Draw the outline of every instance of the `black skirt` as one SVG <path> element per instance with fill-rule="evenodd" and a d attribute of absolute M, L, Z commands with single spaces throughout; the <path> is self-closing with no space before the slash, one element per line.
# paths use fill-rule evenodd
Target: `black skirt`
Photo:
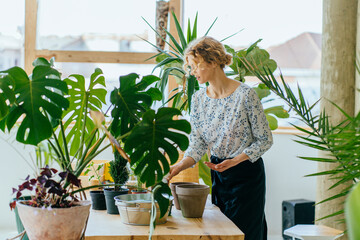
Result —
<path fill-rule="evenodd" d="M 223 172 L 219 172 L 211 170 L 212 186 L 212 203 L 219 207 L 222 212 L 245 234 L 245 240 L 267 240 L 267 228 L 264 211 L 265 201 L 265 175 L 264 166 L 262 158 L 260 158 L 253 163 L 248 160 L 228 169 Z M 211 156 L 211 162 L 215 164 L 220 163 L 226 159 L 220 159 L 214 156 Z"/>

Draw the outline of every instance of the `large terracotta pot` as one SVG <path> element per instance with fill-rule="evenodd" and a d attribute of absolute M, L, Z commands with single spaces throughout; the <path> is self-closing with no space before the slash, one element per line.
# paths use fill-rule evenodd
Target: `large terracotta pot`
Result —
<path fill-rule="evenodd" d="M 175 207 L 177 210 L 181 210 L 176 191 L 176 186 L 186 184 L 197 184 L 199 183 L 189 182 L 171 182 L 170 185 L 171 192 L 173 197 L 174 197 L 174 203 Z"/>
<path fill-rule="evenodd" d="M 45 209 L 32 207 L 20 202 L 17 203 L 18 212 L 27 234 L 30 240 L 79 240 L 84 230 L 88 218 L 91 205 L 90 201 L 81 201 L 78 206 L 74 206 L 70 208 L 61 208 Z"/>

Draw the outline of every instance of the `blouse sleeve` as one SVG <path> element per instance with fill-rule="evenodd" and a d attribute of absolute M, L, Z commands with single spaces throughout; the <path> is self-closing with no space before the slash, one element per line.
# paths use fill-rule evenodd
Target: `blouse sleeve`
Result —
<path fill-rule="evenodd" d="M 196 162 L 198 162 L 206 152 L 208 147 L 204 140 L 201 136 L 198 129 L 196 127 L 199 120 L 199 106 L 197 101 L 196 100 L 196 95 L 193 95 L 191 105 L 190 120 L 191 126 L 190 141 L 188 149 L 186 150 L 184 154 L 184 158 L 189 156 L 193 158 Z"/>
<path fill-rule="evenodd" d="M 254 140 L 247 148 L 245 148 L 243 152 L 249 157 L 251 162 L 255 162 L 259 158 L 272 146 L 273 142 L 272 134 L 261 103 L 256 93 L 253 89 L 249 90 L 245 103 L 249 121 Z"/>

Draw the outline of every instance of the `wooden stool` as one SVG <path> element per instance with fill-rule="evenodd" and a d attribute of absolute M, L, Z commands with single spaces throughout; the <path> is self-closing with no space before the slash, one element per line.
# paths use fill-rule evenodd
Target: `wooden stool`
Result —
<path fill-rule="evenodd" d="M 293 240 L 295 240 L 295 238 L 305 240 L 331 240 L 336 239 L 343 235 L 343 231 L 331 228 L 326 226 L 320 225 L 314 225 L 310 224 L 306 225 L 299 224 L 285 230 L 284 229 L 284 234 L 288 236 L 292 237 Z"/>

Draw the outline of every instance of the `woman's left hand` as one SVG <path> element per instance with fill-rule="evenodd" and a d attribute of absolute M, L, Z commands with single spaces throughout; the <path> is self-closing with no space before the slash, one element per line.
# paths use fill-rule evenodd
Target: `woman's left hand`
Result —
<path fill-rule="evenodd" d="M 222 162 L 218 164 L 216 164 L 209 162 L 205 162 L 206 165 L 211 169 L 215 171 L 222 172 L 238 164 L 239 162 L 237 160 L 233 159 L 227 159 Z"/>

